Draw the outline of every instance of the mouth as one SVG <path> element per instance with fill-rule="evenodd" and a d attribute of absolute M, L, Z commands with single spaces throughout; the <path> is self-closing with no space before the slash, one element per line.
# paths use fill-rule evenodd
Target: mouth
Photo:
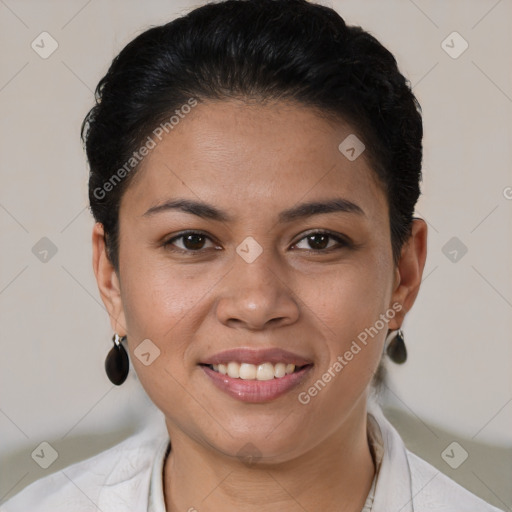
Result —
<path fill-rule="evenodd" d="M 200 366 L 208 368 L 212 371 L 229 377 L 233 379 L 252 381 L 267 381 L 275 379 L 281 379 L 291 374 L 298 373 L 307 367 L 312 366 L 312 364 L 297 365 L 290 363 L 279 362 L 275 364 L 267 362 L 257 365 L 249 363 L 242 363 L 235 361 L 231 361 L 226 364 L 208 364 L 200 363 Z"/>
<path fill-rule="evenodd" d="M 241 347 L 224 351 L 208 357 L 199 362 L 204 365 L 227 365 L 233 363 L 253 365 L 258 366 L 264 364 L 269 364 L 276 365 L 281 364 L 288 365 L 292 364 L 298 367 L 313 363 L 313 361 L 292 352 L 278 348 L 257 349 Z"/>
<path fill-rule="evenodd" d="M 252 403 L 261 403 L 273 401 L 284 395 L 288 394 L 305 380 L 312 369 L 314 365 L 310 364 L 296 369 L 293 372 L 281 377 L 265 380 L 234 378 L 214 370 L 208 365 L 201 365 L 201 368 L 208 379 L 215 387 L 237 401 Z"/>
<path fill-rule="evenodd" d="M 199 367 L 208 378 L 207 382 L 211 383 L 229 396 L 239 401 L 257 403 L 268 402 L 288 393 L 306 379 L 314 365 L 313 361 L 294 353 L 278 348 L 257 349 L 247 348 L 238 348 L 221 352 L 207 358 L 199 363 Z"/>

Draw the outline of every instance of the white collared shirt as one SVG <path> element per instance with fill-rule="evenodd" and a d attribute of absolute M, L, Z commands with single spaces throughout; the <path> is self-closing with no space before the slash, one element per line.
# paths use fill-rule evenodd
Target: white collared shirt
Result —
<path fill-rule="evenodd" d="M 168 434 L 163 421 L 157 425 L 152 425 L 111 448 L 91 458 L 74 464 L 32 483 L 0 507 L 0 512 L 102 512 L 165 512 L 162 474 L 166 451 L 169 445 Z M 377 469 L 373 483 L 362 512 L 503 512 L 487 503 L 464 488 L 406 448 L 399 434 L 385 417 L 379 405 L 370 398 L 368 404 L 368 437 Z"/>

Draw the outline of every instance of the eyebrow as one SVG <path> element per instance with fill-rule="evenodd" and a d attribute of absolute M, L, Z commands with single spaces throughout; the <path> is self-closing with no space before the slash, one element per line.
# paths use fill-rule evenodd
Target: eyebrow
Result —
<path fill-rule="evenodd" d="M 281 212 L 278 217 L 279 223 L 285 223 L 315 215 L 322 214 L 339 212 L 356 214 L 362 216 L 366 216 L 364 210 L 352 201 L 342 198 L 336 198 L 325 201 L 319 201 L 303 203 Z M 149 208 L 142 216 L 145 217 L 150 217 L 158 213 L 175 210 L 195 215 L 202 218 L 222 222 L 231 222 L 233 219 L 231 215 L 226 212 L 220 210 L 214 206 L 204 202 L 188 199 L 173 199 Z"/>

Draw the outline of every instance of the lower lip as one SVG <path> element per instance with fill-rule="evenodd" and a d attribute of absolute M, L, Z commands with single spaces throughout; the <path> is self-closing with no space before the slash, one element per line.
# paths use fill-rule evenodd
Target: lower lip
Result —
<path fill-rule="evenodd" d="M 306 376 L 313 365 L 308 365 L 298 371 L 280 378 L 276 378 L 264 381 L 252 380 L 245 380 L 237 378 L 233 378 L 215 371 L 206 366 L 201 366 L 202 369 L 218 388 L 230 396 L 240 401 L 256 403 L 267 402 L 275 399 L 283 395 L 298 385 Z"/>

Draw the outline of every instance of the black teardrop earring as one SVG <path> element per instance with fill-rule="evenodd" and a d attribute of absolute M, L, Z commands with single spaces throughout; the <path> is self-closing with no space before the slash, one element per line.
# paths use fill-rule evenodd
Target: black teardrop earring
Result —
<path fill-rule="evenodd" d="M 114 346 L 109 352 L 105 360 L 105 370 L 110 381 L 117 386 L 121 385 L 127 378 L 129 371 L 129 359 L 126 351 L 121 342 L 125 340 L 127 336 L 120 337 L 116 332 L 112 339 Z"/>
<path fill-rule="evenodd" d="M 401 329 L 398 329 L 395 333 L 391 333 L 392 338 L 388 344 L 386 339 L 386 353 L 394 363 L 399 364 L 403 364 L 407 359 L 407 352 L 403 333 Z"/>

